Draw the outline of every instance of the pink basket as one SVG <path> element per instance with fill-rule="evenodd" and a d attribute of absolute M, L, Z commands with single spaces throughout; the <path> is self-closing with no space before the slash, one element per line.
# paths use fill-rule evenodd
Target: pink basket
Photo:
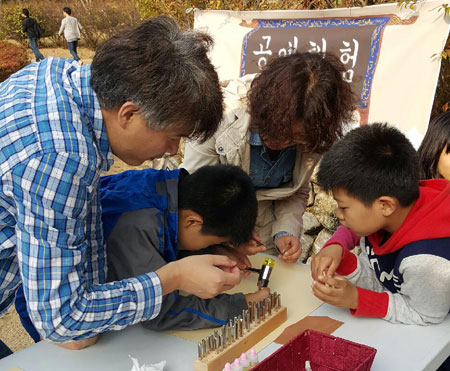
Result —
<path fill-rule="evenodd" d="M 298 371 L 305 370 L 305 361 L 309 360 L 312 371 L 325 371 L 330 370 L 347 371 L 365 371 L 370 370 L 372 364 L 377 350 L 371 347 L 346 340 L 338 337 L 311 330 L 305 330 L 264 360 L 254 367 L 251 371 Z"/>

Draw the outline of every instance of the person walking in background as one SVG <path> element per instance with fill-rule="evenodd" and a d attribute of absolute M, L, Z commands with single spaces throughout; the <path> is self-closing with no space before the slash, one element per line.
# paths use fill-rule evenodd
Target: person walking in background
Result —
<path fill-rule="evenodd" d="M 43 54 L 39 50 L 37 46 L 37 39 L 41 37 L 42 32 L 35 18 L 30 17 L 29 9 L 24 8 L 21 13 L 22 21 L 22 31 L 27 34 L 29 42 L 30 48 L 33 52 L 35 56 L 37 63 L 45 58 Z"/>
<path fill-rule="evenodd" d="M 82 63 L 77 53 L 77 47 L 79 38 L 80 39 L 82 27 L 81 25 L 75 17 L 71 16 L 72 10 L 68 7 L 63 7 L 63 15 L 64 17 L 61 23 L 61 26 L 58 35 L 62 35 L 64 31 L 64 36 L 67 41 L 68 47 L 69 50 L 74 59 L 82 64 Z"/>

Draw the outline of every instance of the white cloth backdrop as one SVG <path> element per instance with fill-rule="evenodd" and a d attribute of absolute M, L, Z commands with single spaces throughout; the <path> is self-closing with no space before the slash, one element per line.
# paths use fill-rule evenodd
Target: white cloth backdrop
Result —
<path fill-rule="evenodd" d="M 348 70 L 343 78 L 352 83 L 353 89 L 359 98 L 358 115 L 355 115 L 357 123 L 387 122 L 398 127 L 418 146 L 426 130 L 437 83 L 441 60 L 439 56 L 445 45 L 449 30 L 450 17 L 445 16 L 441 6 L 450 0 L 417 2 L 413 9 L 390 4 L 356 8 L 347 8 L 311 11 L 202 11 L 196 10 L 194 27 L 206 31 L 214 38 L 215 42 L 211 57 L 221 80 L 236 78 L 244 74 L 258 72 L 270 58 L 298 50 L 314 52 L 328 51 L 338 55 Z"/>

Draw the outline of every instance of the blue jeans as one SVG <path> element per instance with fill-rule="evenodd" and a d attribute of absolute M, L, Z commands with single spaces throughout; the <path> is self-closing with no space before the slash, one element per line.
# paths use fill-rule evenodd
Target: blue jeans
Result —
<path fill-rule="evenodd" d="M 28 38 L 30 46 L 30 47 L 34 54 L 37 62 L 38 62 L 44 59 L 45 58 L 39 50 L 37 46 L 37 39 L 28 37 L 30 38 Z"/>
<path fill-rule="evenodd" d="M 79 61 L 80 59 L 77 53 L 77 48 L 78 40 L 74 41 L 68 41 L 68 48 L 70 52 L 73 57 L 74 60 Z"/>
<path fill-rule="evenodd" d="M 0 340 L 0 359 L 1 359 L 8 356 L 12 354 L 12 351 L 8 348 L 9 347 L 5 344 Z"/>

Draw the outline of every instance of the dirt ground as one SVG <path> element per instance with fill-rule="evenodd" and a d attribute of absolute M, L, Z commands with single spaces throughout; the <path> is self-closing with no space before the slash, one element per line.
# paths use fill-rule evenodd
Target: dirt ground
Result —
<path fill-rule="evenodd" d="M 67 48 L 39 48 L 42 54 L 46 57 L 52 56 L 66 58 L 73 58 Z M 94 55 L 94 51 L 86 48 L 78 48 L 77 51 L 78 54 L 83 63 L 90 63 Z M 30 61 L 34 61 L 35 59 L 33 54 L 29 48 L 28 51 Z"/>
<path fill-rule="evenodd" d="M 13 306 L 7 314 L 0 318 L 0 339 L 6 343 L 13 351 L 17 351 L 33 344 L 33 341 L 23 328 Z M 45 57 L 54 56 L 68 58 L 72 57 L 67 49 L 61 49 L 43 48 L 39 50 L 44 54 Z M 108 174 L 118 173 L 131 168 L 115 157 L 115 161 Z M 94 54 L 95 53 L 91 50 L 83 48 L 79 48 L 78 53 L 83 63 L 90 63 Z M 31 51 L 29 51 L 30 56 L 30 60 L 34 60 L 34 57 Z M 140 167 L 141 168 L 145 167 L 145 165 Z"/>

